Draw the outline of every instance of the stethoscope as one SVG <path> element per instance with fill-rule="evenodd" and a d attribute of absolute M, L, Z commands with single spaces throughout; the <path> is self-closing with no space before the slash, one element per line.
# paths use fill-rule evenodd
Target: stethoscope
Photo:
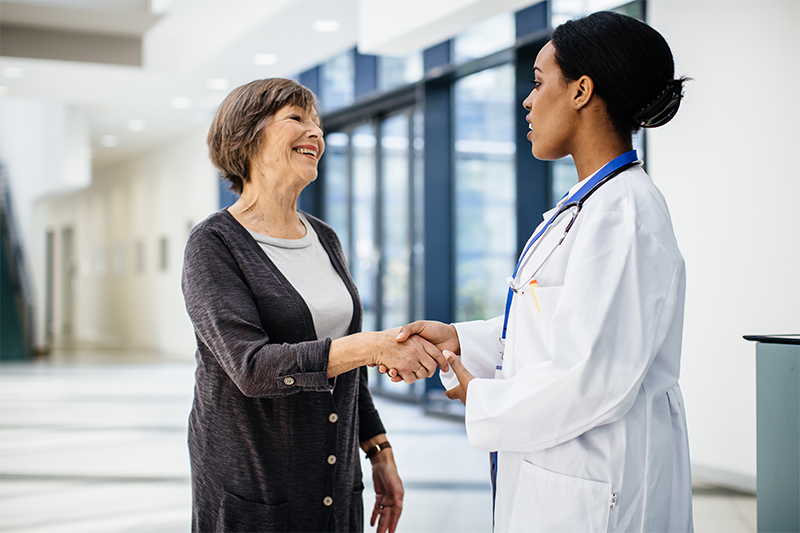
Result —
<path fill-rule="evenodd" d="M 500 341 L 504 347 L 510 311 L 513 296 L 521 290 L 529 279 L 533 279 L 542 267 L 563 242 L 574 224 L 588 198 L 602 186 L 616 176 L 628 169 L 643 163 L 638 159 L 636 150 L 631 150 L 610 161 L 584 183 L 579 190 L 569 197 L 551 217 L 545 225 L 528 243 L 516 266 L 513 276 L 509 277 L 507 281 L 509 285 L 502 334 Z M 557 219 L 567 211 L 571 211 L 571 217 L 565 228 L 561 237 L 533 271 L 530 275 L 525 276 L 525 281 L 519 282 L 518 278 L 522 270 L 526 267 Z M 498 370 L 502 369 L 502 364 L 497 364 Z"/>

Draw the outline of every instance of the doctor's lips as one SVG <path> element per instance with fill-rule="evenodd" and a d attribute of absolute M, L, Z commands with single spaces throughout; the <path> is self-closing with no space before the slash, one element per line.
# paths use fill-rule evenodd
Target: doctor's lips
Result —
<path fill-rule="evenodd" d="M 314 159 L 317 159 L 318 149 L 316 146 L 310 145 L 303 145 L 299 146 L 296 146 L 291 149 L 298 153 L 305 155 L 309 155 L 314 157 Z"/>

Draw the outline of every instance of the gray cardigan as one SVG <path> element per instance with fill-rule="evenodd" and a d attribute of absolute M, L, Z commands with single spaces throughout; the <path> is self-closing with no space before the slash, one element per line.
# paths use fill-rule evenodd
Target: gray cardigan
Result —
<path fill-rule="evenodd" d="M 194 401 L 189 422 L 189 441 L 193 494 L 193 531 L 363 531 L 362 477 L 358 455 L 359 443 L 385 431 L 370 396 L 364 367 L 338 376 L 334 383 L 326 377 L 330 339 L 317 339 L 312 317 L 304 301 L 248 233 L 226 209 L 209 216 L 192 231 L 186 247 L 182 283 L 187 310 L 195 328 L 197 369 Z M 362 309 L 355 286 L 347 270 L 338 239 L 330 227 L 310 215 L 306 215 L 353 298 L 354 311 L 349 334 L 361 330 Z"/>

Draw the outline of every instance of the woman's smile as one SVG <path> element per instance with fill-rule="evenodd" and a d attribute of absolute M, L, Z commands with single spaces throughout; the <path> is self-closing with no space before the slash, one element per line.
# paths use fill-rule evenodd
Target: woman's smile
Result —
<path fill-rule="evenodd" d="M 299 154 L 314 160 L 314 161 L 318 161 L 318 150 L 317 146 L 311 145 L 302 145 L 300 146 L 296 146 L 292 148 L 293 151 Z"/>

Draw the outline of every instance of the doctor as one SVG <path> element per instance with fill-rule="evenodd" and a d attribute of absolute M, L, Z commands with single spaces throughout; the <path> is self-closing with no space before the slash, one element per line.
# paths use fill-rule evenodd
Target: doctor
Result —
<path fill-rule="evenodd" d="M 674 79 L 674 62 L 668 45 L 658 32 L 638 20 L 615 13 L 601 12 L 560 25 L 535 59 L 533 89 L 525 101 L 533 156 L 546 161 L 572 155 L 580 180 L 544 219 L 528 242 L 511 279 L 506 313 L 491 320 L 453 324 L 422 321 L 405 326 L 397 339 L 419 334 L 447 351 L 452 370 L 441 375 L 449 396 L 466 404 L 466 428 L 471 446 L 496 453 L 495 531 L 692 531 L 689 453 L 683 400 L 678 383 L 684 307 L 685 271 L 665 200 L 637 159 L 630 136 L 641 127 L 663 126 L 678 111 L 684 79 Z"/>

